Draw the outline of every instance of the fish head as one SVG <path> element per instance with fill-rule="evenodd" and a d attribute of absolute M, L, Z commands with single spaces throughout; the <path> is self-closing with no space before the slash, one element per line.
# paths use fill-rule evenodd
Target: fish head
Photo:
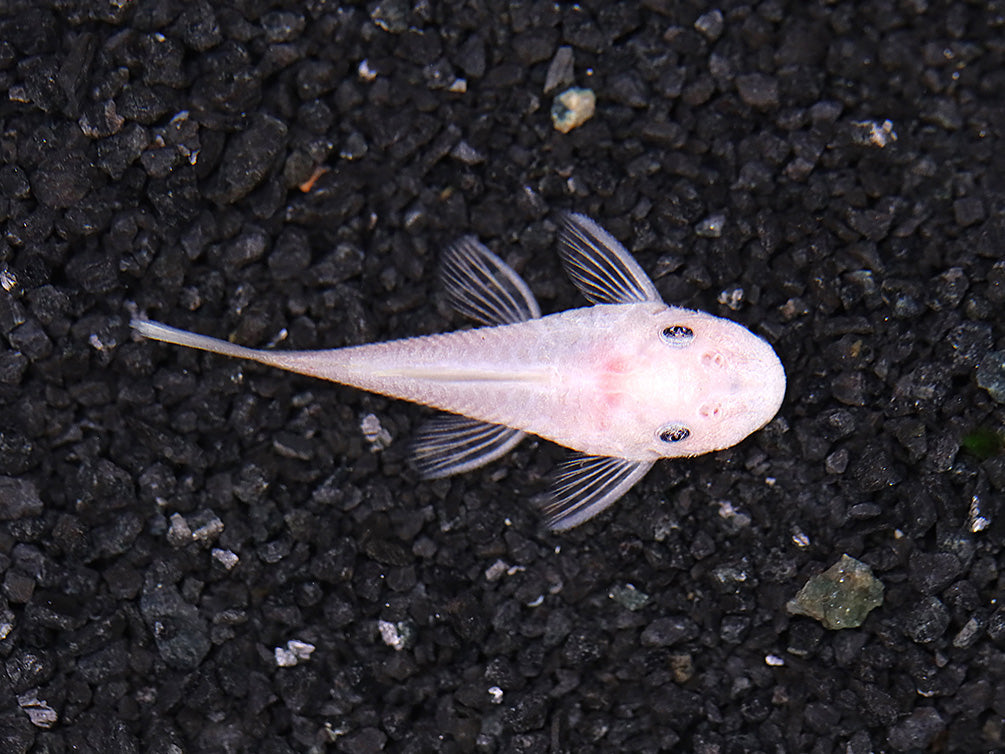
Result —
<path fill-rule="evenodd" d="M 693 456 L 733 446 L 771 420 L 779 409 L 785 393 L 786 377 L 779 358 L 767 342 L 737 323 L 701 312 L 674 307 L 666 307 L 652 315 L 652 325 L 639 360 L 641 376 L 635 386 L 643 393 L 640 405 L 644 406 L 647 449 L 658 457 Z"/>

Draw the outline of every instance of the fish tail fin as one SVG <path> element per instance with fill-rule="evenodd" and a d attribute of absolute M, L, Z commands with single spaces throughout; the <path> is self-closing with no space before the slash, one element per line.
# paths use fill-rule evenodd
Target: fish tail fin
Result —
<path fill-rule="evenodd" d="M 268 352 L 237 345 L 221 339 L 195 333 L 166 325 L 158 321 L 134 318 L 130 323 L 132 328 L 141 335 L 149 339 L 233 357 L 249 359 L 265 363 L 272 363 Z"/>

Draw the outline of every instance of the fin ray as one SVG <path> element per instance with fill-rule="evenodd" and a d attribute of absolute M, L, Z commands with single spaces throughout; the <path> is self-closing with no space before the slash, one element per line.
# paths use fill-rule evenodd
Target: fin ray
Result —
<path fill-rule="evenodd" d="M 449 246 L 442 257 L 441 277 L 449 303 L 456 311 L 483 325 L 498 325 L 515 323 L 541 317 L 539 305 L 526 283 L 513 269 L 472 236 L 465 236 Z"/>
<path fill-rule="evenodd" d="M 654 461 L 633 461 L 621 458 L 577 455 L 560 465 L 556 473 L 555 484 L 541 505 L 548 527 L 553 530 L 563 530 L 572 528 L 597 515 L 619 499 L 648 472 Z"/>
<path fill-rule="evenodd" d="M 524 432 L 501 425 L 488 423 L 453 414 L 443 414 L 434 417 L 420 428 L 412 447 L 413 464 L 424 478 L 439 478 L 465 472 L 482 466 L 502 456 L 514 447 L 525 436 Z"/>
<path fill-rule="evenodd" d="M 644 302 L 663 302 L 652 281 L 622 244 L 588 217 L 577 213 L 569 213 L 564 216 L 559 238 L 559 252 L 564 266 L 571 279 L 586 297 L 594 304 L 618 304 Z"/>

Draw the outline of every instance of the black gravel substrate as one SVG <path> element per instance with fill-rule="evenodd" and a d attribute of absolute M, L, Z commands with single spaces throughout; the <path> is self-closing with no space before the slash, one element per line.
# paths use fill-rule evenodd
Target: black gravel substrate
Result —
<path fill-rule="evenodd" d="M 352 752 L 651 752 L 840 754 L 1005 751 L 1005 505 L 1005 3 L 920 0 L 726 3 L 377 0 L 365 3 L 174 0 L 0 1 L 0 752 Z M 437 295 L 437 253 L 455 237 L 473 233 L 524 274 L 547 313 L 585 304 L 557 262 L 556 211 L 586 212 L 627 244 L 668 301 L 735 319 L 771 341 L 790 380 L 779 417 L 735 448 L 698 458 L 662 462 L 612 510 L 568 534 L 548 534 L 531 502 L 566 451 L 541 441 L 526 442 L 505 459 L 466 476 L 425 483 L 407 466 L 409 438 L 430 411 L 323 382 L 135 338 L 127 324 L 134 313 L 252 346 L 319 349 L 465 327 Z M 862 626 L 835 630 L 785 608 L 799 589 L 846 554 L 869 566 L 885 591 Z M 565 135 L 552 126 L 552 100 L 571 85 L 595 92 L 595 115 Z"/>

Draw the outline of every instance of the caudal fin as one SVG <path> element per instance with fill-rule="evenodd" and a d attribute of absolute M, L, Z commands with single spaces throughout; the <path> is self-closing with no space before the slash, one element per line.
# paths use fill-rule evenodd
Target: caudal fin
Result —
<path fill-rule="evenodd" d="M 143 319 L 133 319 L 130 326 L 140 334 L 147 338 L 168 343 L 239 358 L 245 358 L 268 363 L 265 352 L 241 346 L 219 339 L 172 327 L 156 321 Z"/>

